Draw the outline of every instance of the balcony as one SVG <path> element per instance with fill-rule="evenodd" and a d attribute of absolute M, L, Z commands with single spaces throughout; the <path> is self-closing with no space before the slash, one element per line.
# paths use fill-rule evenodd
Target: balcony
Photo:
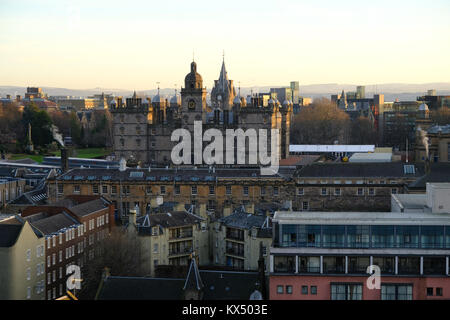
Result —
<path fill-rule="evenodd" d="M 193 252 L 192 247 L 186 247 L 188 248 L 174 249 L 170 249 L 169 252 L 169 256 L 183 255 L 187 255 Z"/>
<path fill-rule="evenodd" d="M 243 249 L 233 248 L 227 248 L 226 251 L 226 253 L 232 255 L 242 257 L 244 257 L 244 249 L 242 248 Z"/>
<path fill-rule="evenodd" d="M 234 231 L 235 232 L 229 231 L 227 231 L 226 236 L 227 239 L 229 239 L 242 242 L 244 241 L 244 234 L 242 230 L 242 232 L 238 232 Z"/>
<path fill-rule="evenodd" d="M 191 231 L 184 231 L 186 232 L 171 233 L 169 237 L 169 240 L 176 240 L 189 238 L 193 237 L 193 232 Z"/>

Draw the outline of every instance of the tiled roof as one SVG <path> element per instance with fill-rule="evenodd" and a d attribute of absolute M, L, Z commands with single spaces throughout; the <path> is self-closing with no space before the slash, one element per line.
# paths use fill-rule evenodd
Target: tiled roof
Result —
<path fill-rule="evenodd" d="M 160 226 L 164 228 L 168 228 L 186 226 L 195 224 L 203 220 L 201 217 L 191 214 L 187 212 L 179 211 L 175 211 L 177 212 L 172 212 L 151 214 L 138 218 L 137 222 L 140 226 L 139 231 L 145 232 L 145 229 L 151 230 L 150 229 L 155 226 Z M 149 225 L 143 221 L 147 219 Z"/>
<path fill-rule="evenodd" d="M 408 189 L 412 190 L 417 189 L 425 190 L 426 186 L 426 183 L 444 183 L 450 181 L 450 163 L 431 163 L 431 169 L 430 173 L 426 174 L 419 178 L 415 181 L 408 185 Z"/>

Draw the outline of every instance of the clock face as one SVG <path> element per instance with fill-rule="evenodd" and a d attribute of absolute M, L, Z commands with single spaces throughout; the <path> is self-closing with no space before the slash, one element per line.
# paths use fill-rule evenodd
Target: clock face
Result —
<path fill-rule="evenodd" d="M 189 108 L 191 109 L 195 109 L 196 104 L 194 100 L 189 100 L 188 105 Z"/>

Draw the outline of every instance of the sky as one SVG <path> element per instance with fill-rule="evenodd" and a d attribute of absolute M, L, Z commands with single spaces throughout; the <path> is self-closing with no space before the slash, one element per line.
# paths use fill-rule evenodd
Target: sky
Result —
<path fill-rule="evenodd" d="M 75 89 L 108 88 L 144 90 L 157 88 L 184 87 L 184 77 L 189 71 L 193 55 L 206 87 L 211 88 L 219 75 L 224 51 L 228 77 L 243 87 L 262 86 L 288 86 L 290 81 L 299 81 L 301 85 L 333 83 L 361 84 L 450 82 L 450 0 L 380 0 L 374 1 L 356 0 L 192 0 L 128 1 L 62 0 L 0 0 L 0 85 L 63 87 Z"/>

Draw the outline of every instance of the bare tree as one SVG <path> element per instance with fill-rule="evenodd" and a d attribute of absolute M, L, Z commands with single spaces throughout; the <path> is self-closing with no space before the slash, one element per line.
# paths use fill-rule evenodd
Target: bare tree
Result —
<path fill-rule="evenodd" d="M 348 142 L 350 127 L 350 120 L 346 112 L 338 108 L 337 105 L 328 99 L 324 98 L 314 99 L 313 104 L 308 107 L 303 108 L 296 116 L 293 122 L 291 137 L 293 143 L 304 144 L 332 144 L 336 141 L 342 144 Z"/>
<path fill-rule="evenodd" d="M 433 112 L 432 111 L 431 117 L 434 122 L 439 125 L 445 125 L 450 124 L 450 108 L 448 107 L 443 107 Z"/>
<path fill-rule="evenodd" d="M 94 299 L 97 290 L 100 283 L 103 271 L 108 268 L 111 275 L 120 276 L 141 276 L 145 275 L 142 267 L 143 263 L 140 242 L 136 234 L 129 234 L 122 227 L 118 226 L 113 228 L 109 236 L 97 243 L 93 260 L 87 261 L 83 269 L 83 278 L 82 287 L 80 294 L 80 299 Z"/>

